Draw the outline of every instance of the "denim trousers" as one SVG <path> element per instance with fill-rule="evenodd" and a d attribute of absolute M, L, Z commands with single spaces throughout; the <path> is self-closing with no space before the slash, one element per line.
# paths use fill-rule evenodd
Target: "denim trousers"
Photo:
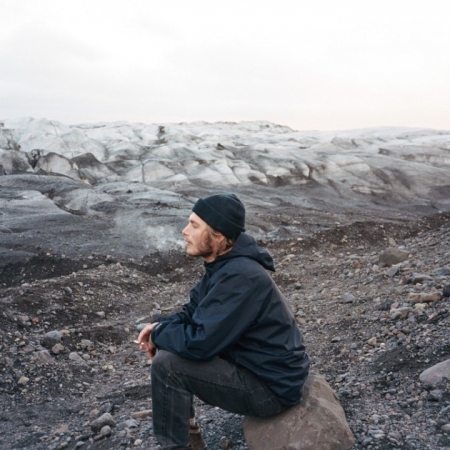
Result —
<path fill-rule="evenodd" d="M 230 362 L 218 357 L 206 362 L 189 360 L 160 349 L 152 362 L 151 371 L 153 419 L 153 425 L 155 436 L 159 444 L 165 449 L 178 449 L 189 448 L 189 420 L 194 417 L 193 396 L 197 397 L 205 403 L 218 407 L 236 414 L 263 417 L 275 415 L 289 408 L 280 403 L 271 390 L 249 370 L 235 365 Z"/>

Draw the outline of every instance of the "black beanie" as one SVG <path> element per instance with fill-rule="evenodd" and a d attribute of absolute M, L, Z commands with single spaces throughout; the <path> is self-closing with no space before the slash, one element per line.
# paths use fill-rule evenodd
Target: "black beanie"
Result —
<path fill-rule="evenodd" d="M 207 197 L 199 199 L 191 210 L 214 229 L 229 238 L 236 239 L 240 233 L 245 231 L 245 208 L 241 201 L 233 194 L 215 194 Z"/>

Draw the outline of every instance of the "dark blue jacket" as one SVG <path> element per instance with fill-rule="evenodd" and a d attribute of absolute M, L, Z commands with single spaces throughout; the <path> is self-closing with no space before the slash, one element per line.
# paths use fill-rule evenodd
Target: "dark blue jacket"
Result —
<path fill-rule="evenodd" d="M 230 252 L 216 258 L 212 263 L 205 263 L 205 272 L 201 280 L 190 292 L 190 302 L 184 305 L 181 312 L 162 318 L 161 323 L 152 331 L 152 340 L 157 348 L 163 349 L 189 359 L 207 361 L 219 356 L 248 369 L 265 382 L 281 402 L 287 405 L 293 405 L 299 402 L 309 368 L 309 359 L 302 342 L 302 336 L 287 302 L 266 270 L 274 271 L 273 260 L 267 251 L 258 247 L 254 239 L 243 232 Z"/>

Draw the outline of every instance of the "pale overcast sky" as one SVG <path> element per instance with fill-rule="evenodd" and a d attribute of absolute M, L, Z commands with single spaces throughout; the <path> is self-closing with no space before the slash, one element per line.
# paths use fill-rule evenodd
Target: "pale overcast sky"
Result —
<path fill-rule="evenodd" d="M 404 126 L 450 129 L 450 4 L 448 0 L 159 0 L 0 0 L 0 120 L 28 116 L 52 119 L 68 123 L 126 120 L 131 122 L 162 123 L 168 122 L 266 120 L 301 130 L 331 130 L 383 126 Z"/>

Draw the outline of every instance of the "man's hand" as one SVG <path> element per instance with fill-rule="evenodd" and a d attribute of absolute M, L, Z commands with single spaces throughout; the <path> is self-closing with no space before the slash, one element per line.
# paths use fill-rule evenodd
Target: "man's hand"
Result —
<path fill-rule="evenodd" d="M 140 349 L 146 351 L 152 361 L 156 354 L 156 347 L 153 343 L 151 339 L 151 333 L 154 328 L 158 325 L 158 321 L 153 323 L 145 326 L 143 330 L 140 333 L 137 341 Z"/>

